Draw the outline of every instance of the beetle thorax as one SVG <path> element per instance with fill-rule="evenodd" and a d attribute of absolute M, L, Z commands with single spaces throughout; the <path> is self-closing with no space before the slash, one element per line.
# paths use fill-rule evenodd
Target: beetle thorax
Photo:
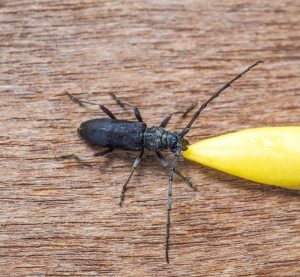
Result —
<path fill-rule="evenodd" d="M 170 132 L 161 127 L 151 127 L 146 129 L 143 135 L 144 137 L 144 147 L 149 150 L 156 151 L 167 149 L 172 150 L 170 151 L 175 152 L 178 147 L 182 148 L 186 148 L 186 145 L 188 145 L 188 142 L 182 138 L 179 132 Z"/>

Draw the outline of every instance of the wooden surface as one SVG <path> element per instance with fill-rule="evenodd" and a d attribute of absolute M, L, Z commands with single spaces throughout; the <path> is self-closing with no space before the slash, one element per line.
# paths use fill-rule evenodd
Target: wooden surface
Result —
<path fill-rule="evenodd" d="M 181 159 L 179 169 L 190 177 L 200 190 L 196 193 L 175 178 L 171 234 L 170 266 L 165 262 L 164 253 L 167 183 L 167 174 L 160 166 L 155 155 L 149 152 L 131 182 L 124 208 L 119 208 L 118 204 L 121 188 L 128 175 L 136 153 L 115 152 L 105 157 L 92 158 L 93 150 L 83 143 L 75 132 L 81 121 L 103 115 L 95 106 L 80 107 L 63 95 L 65 89 L 79 97 L 107 105 L 120 118 L 133 119 L 132 112 L 120 109 L 109 96 L 110 91 L 139 106 L 143 117 L 148 124 L 158 124 L 165 115 L 196 100 L 203 101 L 231 77 L 255 61 L 261 59 L 265 62 L 231 87 L 226 93 L 207 108 L 190 133 L 189 140 L 196 143 L 199 139 L 249 127 L 277 125 L 299 125 L 300 111 L 300 8 L 299 1 L 201 1 L 92 1 L 56 0 L 52 1 L 14 0 L 0 0 L 0 104 L 0 141 L 1 145 L 0 160 L 0 276 L 300 276 L 300 193 L 272 187 L 267 187 L 224 174 Z M 65 161 L 57 159 L 60 155 L 75 153 L 88 163 L 82 165 L 73 160 Z M 187 118 L 175 117 L 169 128 L 181 130 L 187 122 Z"/>

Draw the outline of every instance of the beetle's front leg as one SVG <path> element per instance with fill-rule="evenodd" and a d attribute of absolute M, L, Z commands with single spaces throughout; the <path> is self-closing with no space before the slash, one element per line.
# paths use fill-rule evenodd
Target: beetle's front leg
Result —
<path fill-rule="evenodd" d="M 197 187 L 193 185 L 193 184 L 188 177 L 185 177 L 180 171 L 176 170 L 173 172 L 178 175 L 185 183 L 195 191 L 197 191 Z M 167 160 L 165 158 L 161 152 L 157 151 L 156 153 L 160 161 L 162 166 L 167 169 L 169 169 L 169 164 Z"/>

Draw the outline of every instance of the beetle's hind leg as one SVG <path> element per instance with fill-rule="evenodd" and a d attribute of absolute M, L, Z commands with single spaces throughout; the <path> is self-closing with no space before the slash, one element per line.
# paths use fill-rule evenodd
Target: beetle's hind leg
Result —
<path fill-rule="evenodd" d="M 77 161 L 79 163 L 85 166 L 91 167 L 91 165 L 87 162 L 82 160 L 78 155 L 74 154 L 65 154 L 67 155 L 62 155 L 58 157 L 57 158 L 57 159 L 64 160 L 69 159 L 73 159 Z"/>
<path fill-rule="evenodd" d="M 163 121 L 161 122 L 160 127 L 161 127 L 165 128 L 168 124 L 173 115 L 180 114 L 184 117 L 197 106 L 197 101 L 194 102 L 190 105 L 184 109 L 176 111 L 165 117 Z"/>
<path fill-rule="evenodd" d="M 62 155 L 57 158 L 60 159 L 73 159 L 80 163 L 81 163 L 85 165 L 89 165 L 90 166 L 87 162 L 83 161 L 78 155 L 74 154 L 65 154 L 67 155 Z M 103 156 L 114 151 L 114 148 L 109 148 L 107 149 L 106 149 L 102 151 L 97 152 L 93 154 L 94 157 Z"/>
<path fill-rule="evenodd" d="M 108 148 L 108 149 L 98 152 L 94 153 L 93 155 L 94 157 L 103 156 L 107 154 L 112 152 L 113 150 L 114 152 L 114 148 Z"/>
<path fill-rule="evenodd" d="M 143 157 L 144 151 L 145 150 L 141 150 L 141 151 L 139 155 L 135 160 L 133 164 L 131 172 L 128 178 L 123 186 L 120 197 L 120 201 L 119 203 L 120 207 L 121 207 L 123 203 L 125 198 L 125 194 L 127 189 L 127 185 L 129 182 L 135 170 L 140 163 Z"/>
<path fill-rule="evenodd" d="M 80 157 L 75 154 L 65 154 L 67 155 L 62 155 L 57 158 L 64 159 L 74 159 L 79 162 L 81 162 L 83 161 L 79 158 Z"/>
<path fill-rule="evenodd" d="M 144 122 L 140 113 L 139 109 L 134 105 L 126 101 L 122 100 L 117 96 L 113 93 L 111 92 L 110 94 L 114 101 L 124 109 L 126 109 L 126 106 L 128 106 L 132 108 L 135 116 L 136 117 L 138 121 L 143 122 Z"/>
<path fill-rule="evenodd" d="M 193 185 L 193 184 L 188 177 L 185 177 L 182 173 L 177 170 L 175 170 L 174 173 L 178 175 L 185 183 L 195 191 L 197 191 L 197 187 Z M 169 170 L 169 164 L 167 160 L 165 158 L 161 152 L 157 151 L 156 153 L 160 161 L 162 166 L 167 169 Z"/>

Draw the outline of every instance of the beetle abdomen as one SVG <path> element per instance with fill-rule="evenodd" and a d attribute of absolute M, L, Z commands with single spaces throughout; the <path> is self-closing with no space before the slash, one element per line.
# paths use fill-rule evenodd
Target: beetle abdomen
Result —
<path fill-rule="evenodd" d="M 146 128 L 146 124 L 142 122 L 110 119 L 103 118 L 105 119 L 94 119 L 83 122 L 79 127 L 78 131 L 82 138 L 89 144 L 94 145 L 98 145 L 107 147 L 112 148 L 117 148 L 127 150 L 141 150 L 143 147 L 143 134 Z"/>

